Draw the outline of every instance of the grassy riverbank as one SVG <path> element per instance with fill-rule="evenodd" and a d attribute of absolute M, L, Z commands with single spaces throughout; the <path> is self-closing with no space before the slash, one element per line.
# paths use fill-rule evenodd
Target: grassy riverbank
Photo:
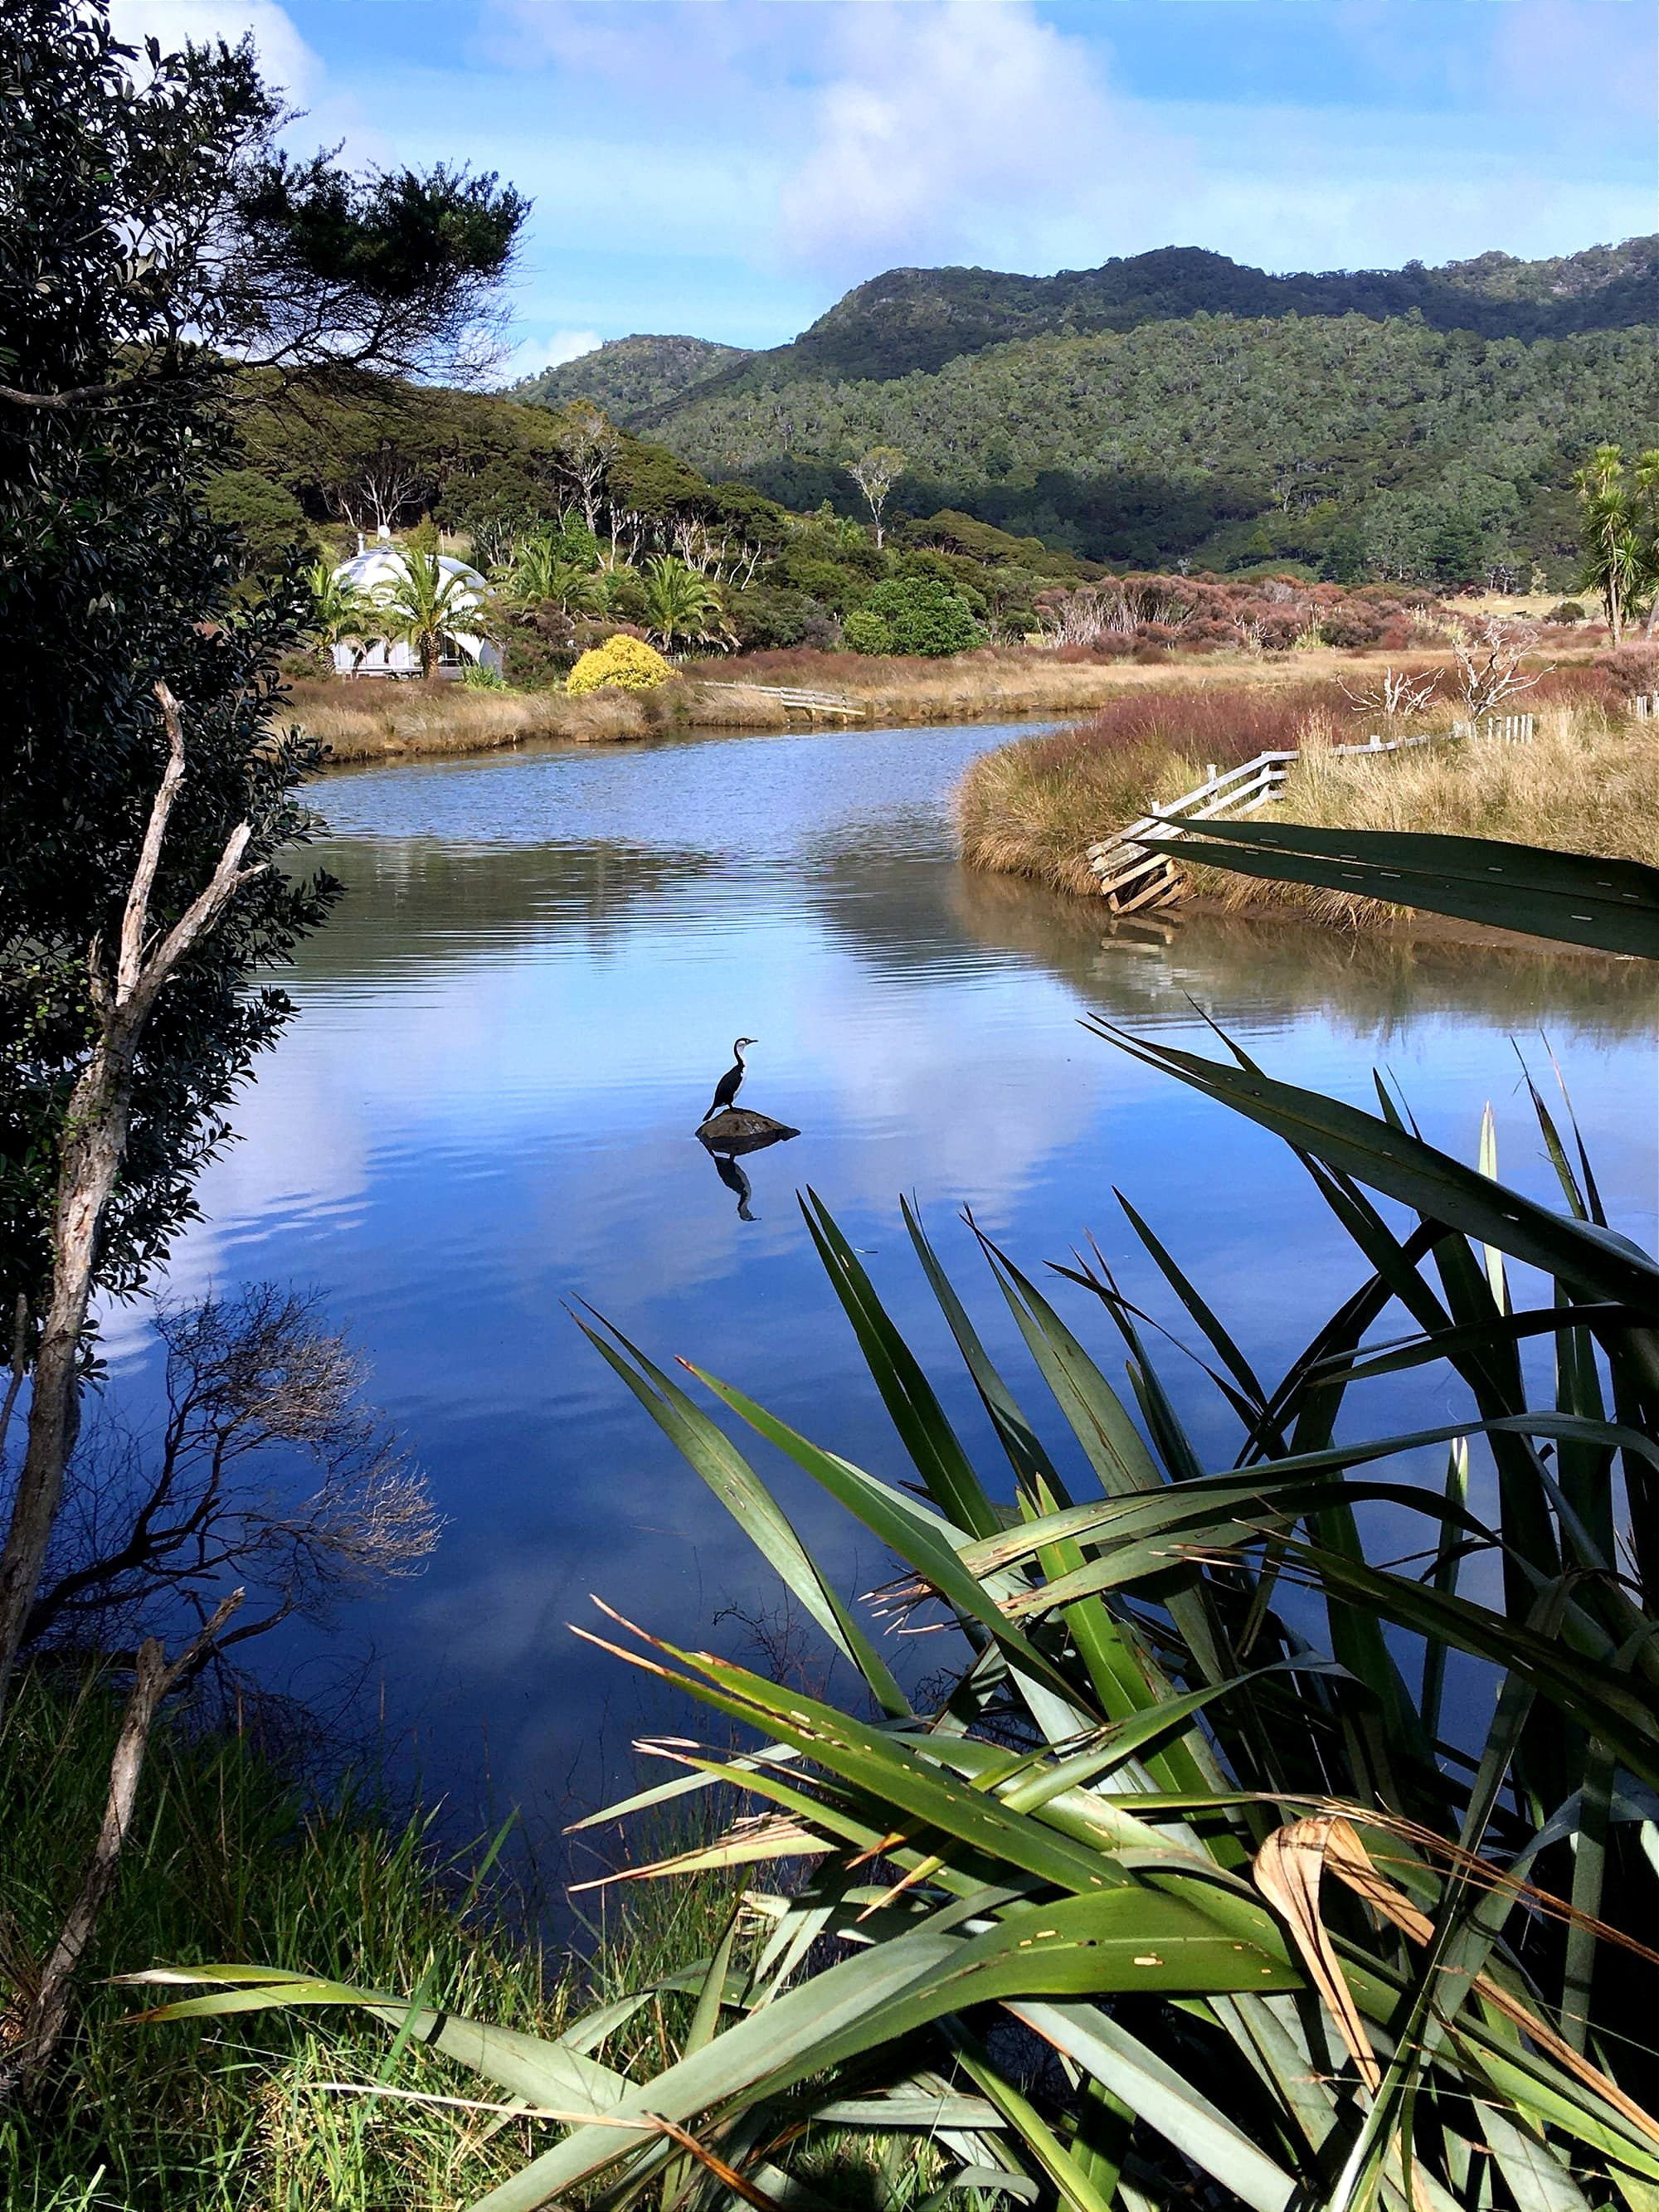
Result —
<path fill-rule="evenodd" d="M 1350 702 L 1334 678 L 1249 692 L 1227 684 L 1118 702 L 1075 728 L 1001 747 L 973 763 L 959 788 L 957 805 L 964 858 L 977 867 L 1032 878 L 1067 892 L 1094 894 L 1086 848 L 1158 803 L 1167 803 L 1204 781 L 1210 765 L 1235 766 L 1265 750 L 1301 750 L 1274 817 L 1337 827 L 1450 831 L 1659 862 L 1659 750 L 1651 725 L 1628 714 L 1631 670 L 1602 664 L 1558 671 L 1515 704 L 1534 714 L 1538 732 L 1531 745 L 1449 742 L 1376 762 L 1335 755 L 1330 748 L 1360 733 Z M 1234 909 L 1272 904 L 1345 921 L 1382 911 L 1334 894 L 1193 870 L 1189 892 Z"/>
<path fill-rule="evenodd" d="M 247 1734 L 195 1735 L 176 1727 L 159 1736 L 144 1781 L 142 1815 L 78 1988 L 78 2008 L 57 2079 L 40 2111 L 0 2115 L 0 2203 L 15 2212 L 363 2212 L 466 2203 L 526 2161 L 527 2130 L 455 2108 L 352 2096 L 326 2084 L 380 2079 L 392 2039 L 383 2029 L 333 2008 L 304 2017 L 262 2015 L 246 2029 L 131 2024 L 147 1993 L 109 1986 L 107 1977 L 160 1964 L 244 1960 L 307 1969 L 387 1990 L 424 1992 L 449 2009 L 542 2034 L 556 2033 L 576 2013 L 705 1954 L 726 1909 L 724 1892 L 706 1884 L 629 1886 L 625 1918 L 612 1911 L 586 1957 L 545 1952 L 534 1934 L 534 1902 L 476 1874 L 480 1857 L 446 1858 L 422 1819 L 388 1809 L 363 1783 L 337 1785 L 319 1805 L 287 1760 Z M 0 1926 L 0 1983 L 24 1988 L 50 1945 L 98 1824 L 114 1724 L 113 1702 L 100 1692 L 28 1682 L 16 1698 L 0 1740 L 0 1804 L 12 1877 Z M 398 2063 L 400 2087 L 476 2098 L 477 2081 L 428 2051 L 410 2050 Z M 686 2000 L 673 1995 L 605 2046 L 617 2063 L 675 2029 Z"/>
<path fill-rule="evenodd" d="M 1222 655 L 1127 661 L 1007 647 L 934 659 L 820 653 L 755 654 L 732 662 L 698 662 L 653 692 L 607 690 L 574 699 L 557 690 L 489 690 L 363 681 L 300 681 L 292 687 L 291 714 L 341 764 L 483 752 L 541 738 L 581 743 L 626 743 L 683 726 L 774 732 L 802 724 L 768 690 L 793 685 L 842 695 L 862 708 L 868 727 L 1081 717 L 1119 701 L 1174 690 L 1295 691 L 1343 676 L 1355 684 L 1375 672 L 1375 659 L 1328 647 L 1290 655 Z"/>

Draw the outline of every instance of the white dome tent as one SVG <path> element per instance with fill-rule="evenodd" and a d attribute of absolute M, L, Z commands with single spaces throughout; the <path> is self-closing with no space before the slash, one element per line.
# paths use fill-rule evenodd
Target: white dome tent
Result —
<path fill-rule="evenodd" d="M 387 538 L 368 548 L 360 537 L 358 552 L 334 570 L 335 581 L 371 603 L 389 599 L 410 574 L 406 556 Z M 419 677 L 419 653 L 409 641 L 377 637 L 368 629 L 362 638 L 339 640 L 331 649 L 336 673 L 349 677 Z M 457 680 L 470 665 L 499 672 L 503 663 L 500 648 L 483 635 L 459 630 L 447 633 L 437 672 L 445 680 Z M 488 594 L 489 586 L 481 573 L 457 557 L 440 555 L 437 562 L 445 576 L 457 582 L 451 603 L 461 610 L 478 606 Z"/>

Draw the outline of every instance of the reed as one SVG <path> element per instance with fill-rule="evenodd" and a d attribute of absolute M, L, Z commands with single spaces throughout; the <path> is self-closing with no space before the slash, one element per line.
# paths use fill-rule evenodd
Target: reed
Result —
<path fill-rule="evenodd" d="M 1646 725 L 1594 704 L 1547 707 L 1535 714 L 1535 735 L 1528 744 L 1508 744 L 1484 738 L 1429 746 L 1371 763 L 1333 753 L 1316 728 L 1309 732 L 1273 819 L 1358 830 L 1421 831 L 1495 839 L 1604 858 L 1626 858 L 1659 866 L 1659 748 Z M 1193 892 L 1232 910 L 1278 907 L 1346 924 L 1395 921 L 1404 910 L 1339 892 L 1293 883 L 1259 881 L 1200 868 L 1191 871 Z"/>
<path fill-rule="evenodd" d="M 293 687 L 288 711 L 307 732 L 326 745 L 331 762 L 343 764 L 401 757 L 430 757 L 476 753 L 510 747 L 529 739 L 554 738 L 579 743 L 608 743 L 640 738 L 672 726 L 684 714 L 683 687 L 665 684 L 658 693 L 631 694 L 611 690 L 573 699 L 562 692 L 474 690 L 462 685 L 435 687 L 361 682 L 353 684 L 300 683 Z"/>

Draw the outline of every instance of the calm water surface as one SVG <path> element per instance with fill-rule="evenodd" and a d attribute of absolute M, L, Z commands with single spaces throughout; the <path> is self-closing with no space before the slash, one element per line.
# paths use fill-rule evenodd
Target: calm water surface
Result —
<path fill-rule="evenodd" d="M 1655 978 L 1631 963 L 1357 939 L 1305 928 L 1210 923 L 1109 927 L 1090 906 L 964 872 L 951 858 L 947 795 L 966 762 L 1006 732 L 961 728 L 757 738 L 707 737 L 617 750 L 563 749 L 336 775 L 318 793 L 332 830 L 323 856 L 352 895 L 292 979 L 302 1013 L 237 1115 L 245 1139 L 205 1180 L 206 1220 L 176 1255 L 175 1292 L 271 1278 L 318 1285 L 373 1361 L 375 1392 L 428 1471 L 450 1525 L 425 1577 L 347 1612 L 331 1638 L 297 1631 L 264 1660 L 302 1691 L 363 1667 L 429 1780 L 553 1816 L 617 1778 L 635 1727 L 697 1725 L 569 1632 L 594 1593 L 672 1638 L 738 1648 L 774 1595 L 724 1515 L 580 1338 L 565 1308 L 586 1298 L 659 1358 L 683 1352 L 747 1388 L 817 1439 L 889 1474 L 900 1461 L 807 1240 L 793 1193 L 809 1183 L 825 1197 L 935 1371 L 988 1468 L 994 1460 L 897 1223 L 899 1193 L 915 1192 L 999 1353 L 1024 1370 L 958 1216 L 961 1208 L 1032 1268 L 1094 1232 L 1131 1285 L 1173 1320 L 1114 1206 L 1114 1184 L 1133 1197 L 1263 1363 L 1290 1355 L 1354 1281 L 1355 1267 L 1297 1168 L 1271 1139 L 1131 1061 L 1079 1028 L 1088 1010 L 1207 1051 L 1203 1009 L 1276 1073 L 1368 1103 L 1372 1066 L 1391 1067 L 1432 1139 L 1471 1153 L 1483 1102 L 1498 1109 L 1505 1172 L 1544 1194 L 1548 1182 L 1517 1087 L 1516 1039 L 1541 1063 L 1544 1030 L 1567 1072 L 1610 1203 L 1644 1241 L 1655 1231 Z M 798 1140 L 750 1159 L 752 1221 L 691 1136 L 738 1032 L 757 1037 L 744 1101 L 800 1127 Z M 789 1506 L 850 1585 L 867 1589 L 884 1571 L 877 1549 L 785 1474 Z M 1230 1434 L 1179 1374 L 1174 1385 L 1220 1456 Z M 131 1368 L 144 1360 L 143 1320 L 118 1316 L 112 1348 Z M 1111 1349 L 1080 1299 L 1066 1309 L 1101 1352 Z"/>

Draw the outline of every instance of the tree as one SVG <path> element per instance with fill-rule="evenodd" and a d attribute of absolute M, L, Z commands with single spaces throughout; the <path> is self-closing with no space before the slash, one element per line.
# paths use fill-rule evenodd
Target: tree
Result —
<path fill-rule="evenodd" d="M 243 579 L 277 576 L 288 566 L 296 548 L 303 549 L 313 538 L 301 507 L 293 494 L 252 469 L 234 469 L 222 471 L 207 482 L 204 495 L 206 509 L 214 520 L 236 531 L 241 546 L 237 565 Z"/>
<path fill-rule="evenodd" d="M 599 409 L 588 401 L 577 400 L 565 409 L 558 418 L 555 450 L 561 471 L 568 481 L 582 509 L 584 521 L 589 532 L 595 532 L 607 472 L 621 448 L 621 437 Z"/>
<path fill-rule="evenodd" d="M 1649 448 L 1638 456 L 1633 472 L 1633 507 L 1645 588 L 1650 597 L 1644 635 L 1651 638 L 1659 626 L 1659 448 Z"/>
<path fill-rule="evenodd" d="M 8 375 L 0 400 L 30 413 L 151 405 L 267 368 L 283 374 L 395 369 L 409 374 L 476 374 L 498 289 L 529 204 L 495 179 L 443 168 L 349 175 L 326 152 L 297 161 L 274 144 L 286 110 L 261 78 L 252 42 L 192 46 L 167 56 L 151 39 L 142 58 L 112 37 L 105 0 L 14 0 L 0 41 L 8 101 L 3 131 L 8 240 L 5 290 L 44 283 L 30 319 L 52 334 L 56 353 L 24 343 L 7 319 Z"/>
<path fill-rule="evenodd" d="M 496 580 L 503 598 L 514 608 L 529 609 L 550 605 L 569 615 L 596 612 L 599 604 L 599 581 L 591 565 L 569 557 L 562 532 L 536 532 L 516 541 L 509 561 L 497 571 Z"/>
<path fill-rule="evenodd" d="M 870 509 L 874 527 L 876 546 L 880 549 L 884 543 L 884 513 L 890 491 L 907 465 L 905 454 L 896 447 L 877 446 L 855 460 L 846 465 L 848 471 L 860 489 Z"/>
<path fill-rule="evenodd" d="M 1615 650 L 1622 644 L 1625 621 L 1649 571 L 1630 487 L 1626 479 L 1622 451 L 1617 445 L 1602 444 L 1574 475 L 1573 485 L 1579 496 L 1584 562 L 1582 579 L 1583 588 L 1595 592 L 1601 600 Z"/>
<path fill-rule="evenodd" d="M 1452 640 L 1464 712 L 1472 723 L 1493 714 L 1511 699 L 1536 685 L 1548 666 L 1528 671 L 1522 666 L 1528 642 L 1526 634 L 1488 616 L 1471 629 L 1460 629 Z"/>
<path fill-rule="evenodd" d="M 699 641 L 716 634 L 715 624 L 720 611 L 720 594 L 708 580 L 679 559 L 656 555 L 647 562 L 641 585 L 650 629 L 659 638 L 665 651 L 672 653 L 678 636 Z"/>
<path fill-rule="evenodd" d="M 874 586 L 866 597 L 860 612 L 884 622 L 892 642 L 881 649 L 928 657 L 940 657 L 971 649 L 983 641 L 983 635 L 965 599 L 941 580 L 926 576 L 907 576 L 890 579 Z"/>
<path fill-rule="evenodd" d="M 230 1135 L 224 1113 L 252 1062 L 292 1014 L 285 995 L 256 981 L 325 914 L 334 887 L 280 866 L 311 829 L 296 790 L 317 751 L 277 722 L 277 659 L 305 633 L 305 593 L 288 578 L 247 605 L 233 597 L 239 540 L 205 511 L 207 480 L 238 461 L 225 403 L 246 387 L 247 361 L 343 374 L 376 363 L 428 369 L 452 358 L 507 263 L 525 205 L 513 194 L 441 171 L 355 180 L 325 157 L 296 166 L 273 148 L 281 104 L 262 83 L 250 44 L 136 57 L 114 41 L 99 0 L 18 0 L 0 16 L 0 631 L 7 639 L 9 741 L 0 757 L 0 1308 L 33 1387 L 0 1567 L 0 1700 L 37 1590 L 76 1429 L 94 1291 L 138 1290 L 191 1211 L 194 1176 Z"/>
<path fill-rule="evenodd" d="M 308 634 L 327 649 L 348 642 L 364 643 L 377 632 L 378 612 L 368 595 L 342 579 L 333 562 L 321 558 L 305 572 L 304 581 L 312 600 L 307 626 Z"/>
<path fill-rule="evenodd" d="M 417 654 L 423 680 L 434 681 L 442 655 L 459 632 L 477 633 L 489 619 L 475 590 L 460 573 L 446 568 L 437 554 L 410 548 L 400 555 L 401 573 L 396 581 L 380 586 L 372 595 L 376 621 L 387 635 L 407 641 Z"/>

